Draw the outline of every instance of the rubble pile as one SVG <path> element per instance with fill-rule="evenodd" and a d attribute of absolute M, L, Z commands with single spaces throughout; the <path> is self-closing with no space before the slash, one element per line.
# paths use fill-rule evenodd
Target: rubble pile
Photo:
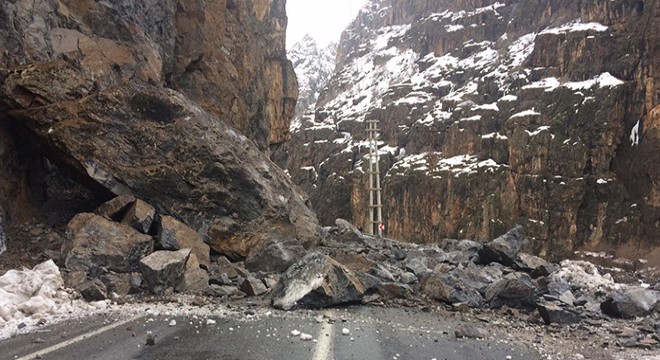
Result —
<path fill-rule="evenodd" d="M 611 327 L 609 333 L 615 334 L 621 346 L 649 348 L 660 347 L 660 282 L 629 284 L 617 283 L 609 273 L 601 274 L 599 266 L 585 260 L 565 260 L 558 265 L 521 251 L 527 241 L 522 226 L 517 226 L 498 238 L 484 244 L 468 240 L 445 239 L 438 244 L 418 245 L 363 234 L 348 222 L 338 219 L 335 227 L 325 227 L 319 246 L 306 250 L 298 242 L 274 238 L 261 247 L 253 250 L 244 261 L 234 261 L 213 251 L 195 231 L 173 217 L 160 214 L 147 203 L 129 196 L 120 196 L 104 204 L 91 213 L 79 213 L 68 224 L 62 261 L 66 287 L 74 288 L 88 301 L 123 298 L 130 302 L 130 294 L 147 294 L 161 296 L 182 293 L 205 296 L 217 302 L 248 297 L 259 297 L 276 308 L 287 310 L 306 308 L 315 309 L 340 305 L 361 304 L 404 306 L 441 306 L 453 311 L 469 312 L 493 309 L 507 313 L 526 314 L 522 319 L 538 326 L 583 326 L 603 328 L 614 318 L 633 321 L 624 327 Z"/>

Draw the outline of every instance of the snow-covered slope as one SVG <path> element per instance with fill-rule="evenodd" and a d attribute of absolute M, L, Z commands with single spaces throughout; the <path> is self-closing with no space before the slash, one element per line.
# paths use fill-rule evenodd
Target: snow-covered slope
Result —
<path fill-rule="evenodd" d="M 368 193 L 364 175 L 365 119 L 381 120 L 381 159 L 387 231 L 393 237 L 426 243 L 446 237 L 489 239 L 516 223 L 523 223 L 532 238 L 533 251 L 561 256 L 580 246 L 619 243 L 632 238 L 644 221 L 644 211 L 658 216 L 658 209 L 647 199 L 654 197 L 653 175 L 634 163 L 636 155 L 647 154 L 649 163 L 660 165 L 657 142 L 630 143 L 629 136 L 641 113 L 650 120 L 657 102 L 645 95 L 648 78 L 641 69 L 650 69 L 655 57 L 636 48 L 642 41 L 628 41 L 632 35 L 643 39 L 649 31 L 640 24 L 651 18 L 653 2 L 643 8 L 624 0 L 608 1 L 593 0 L 560 5 L 555 0 L 515 1 L 483 0 L 478 8 L 471 1 L 425 0 L 412 1 L 372 0 L 343 34 L 337 52 L 337 69 L 319 97 L 314 113 L 308 112 L 292 129 L 292 145 L 273 158 L 287 167 L 294 180 L 307 190 L 321 220 L 330 225 L 337 216 L 365 225 Z M 653 234 L 660 234 L 660 223 L 647 223 Z"/>
<path fill-rule="evenodd" d="M 337 44 L 333 42 L 324 48 L 319 48 L 315 40 L 311 36 L 306 35 L 288 51 L 287 57 L 292 61 L 299 85 L 299 95 L 295 117 L 297 117 L 315 103 L 320 93 L 323 89 L 327 81 L 330 77 L 335 67 L 335 63 Z"/>

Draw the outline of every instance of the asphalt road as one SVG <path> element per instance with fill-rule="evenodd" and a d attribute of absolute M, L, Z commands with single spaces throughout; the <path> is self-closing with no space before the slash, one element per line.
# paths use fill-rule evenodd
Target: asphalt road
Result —
<path fill-rule="evenodd" d="M 194 360 L 217 359 L 235 360 L 294 359 L 327 360 L 362 359 L 441 359 L 452 360 L 541 359 L 534 351 L 510 343 L 487 340 L 455 339 L 454 330 L 460 324 L 455 320 L 440 318 L 437 314 L 393 309 L 358 307 L 319 311 L 274 312 L 269 315 L 246 316 L 241 313 L 226 316 L 196 317 L 138 316 L 126 319 L 115 319 L 96 317 L 47 327 L 40 332 L 22 335 L 0 342 L 0 359 L 32 359 L 58 360 L 87 359 L 122 360 L 131 359 L 184 359 Z M 313 339 L 305 341 L 290 333 L 295 330 L 311 335 Z M 146 346 L 147 331 L 156 335 L 155 346 Z M 321 323 L 316 319 L 320 314 L 325 316 Z M 344 328 L 351 332 L 346 335 L 341 332 Z M 208 319 L 214 320 L 216 324 L 207 324 Z M 177 325 L 170 326 L 173 319 Z"/>

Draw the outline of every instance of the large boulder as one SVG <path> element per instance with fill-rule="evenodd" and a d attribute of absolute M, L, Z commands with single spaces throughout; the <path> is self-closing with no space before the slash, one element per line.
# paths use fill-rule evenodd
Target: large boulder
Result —
<path fill-rule="evenodd" d="M 116 223 L 100 216 L 90 213 L 82 213 L 75 216 L 67 225 L 67 234 L 68 240 L 64 247 L 66 255 L 65 264 L 68 269 L 84 271 L 94 275 L 103 267 L 115 272 L 126 273 L 136 271 L 141 258 L 152 252 L 153 248 L 153 241 L 151 237 L 140 233 L 128 225 Z"/>
<path fill-rule="evenodd" d="M 541 302 L 537 304 L 537 308 L 541 316 L 546 324 L 557 323 L 555 324 L 566 325 L 578 323 L 582 320 L 581 315 L 574 308 L 568 307 L 562 307 L 557 304 L 549 302 Z"/>
<path fill-rule="evenodd" d="M 632 318 L 647 315 L 654 311 L 654 308 L 660 300 L 660 292 L 637 287 L 631 287 L 616 291 L 604 301 L 600 305 L 601 311 L 609 316 L 621 318 Z"/>
<path fill-rule="evenodd" d="M 290 266 L 304 256 L 305 252 L 304 248 L 294 241 L 289 241 L 271 240 L 263 247 L 253 252 L 245 261 L 245 268 L 253 272 L 275 272 L 280 273 L 285 271 Z"/>
<path fill-rule="evenodd" d="M 131 84 L 117 87 L 77 101 L 74 105 L 57 103 L 35 109 L 13 111 L 13 118 L 33 135 L 33 140 L 42 143 L 57 163 L 63 164 L 87 181 L 96 191 L 134 195 L 149 202 L 161 212 L 173 215 L 200 233 L 215 251 L 237 259 L 246 258 L 251 250 L 263 245 L 274 236 L 296 238 L 302 245 L 311 246 L 318 242 L 319 227 L 315 215 L 305 204 L 302 196 L 281 169 L 276 166 L 247 138 L 204 111 L 175 90 Z M 17 87 L 25 80 L 21 76 L 53 79 L 50 70 L 37 67 L 12 76 Z M 72 69 L 66 81 L 72 82 L 78 74 Z"/>
<path fill-rule="evenodd" d="M 183 279 L 189 257 L 191 253 L 191 249 L 183 249 L 176 251 L 164 251 L 166 250 L 157 251 L 140 260 L 139 264 L 139 268 L 148 289 L 154 293 L 157 294 L 168 288 L 177 288 Z"/>
<path fill-rule="evenodd" d="M 179 250 L 185 248 L 190 248 L 201 266 L 208 269 L 210 265 L 210 247 L 204 243 L 202 236 L 185 224 L 170 216 L 161 216 L 157 226 L 156 243 L 157 247 L 166 250 Z"/>
<path fill-rule="evenodd" d="M 434 299 L 443 302 L 451 304 L 458 303 L 464 303 L 471 307 L 479 307 L 483 304 L 484 300 L 480 292 L 476 289 L 466 284 L 458 274 L 454 273 L 432 273 L 429 277 L 422 282 L 421 288 L 421 292 Z"/>
<path fill-rule="evenodd" d="M 316 252 L 312 252 L 290 267 L 283 275 L 273 292 L 272 306 L 287 310 L 297 307 L 314 308 L 321 308 L 341 304 L 359 302 L 364 295 L 365 289 L 354 273 L 328 256 Z"/>
<path fill-rule="evenodd" d="M 201 234 L 214 250 L 235 258 L 245 258 L 253 248 L 261 246 L 274 234 L 295 238 L 305 245 L 315 245 L 319 229 L 315 215 L 305 204 L 305 199 L 281 169 L 271 162 L 266 153 L 269 148 L 289 140 L 289 127 L 298 94 L 296 78 L 291 62 L 285 57 L 285 0 L 263 1 L 203 2 L 188 0 L 162 2 L 116 1 L 18 1 L 0 3 L 0 108 L 3 130 L 11 121 L 22 143 L 47 157 L 63 171 L 89 188 L 98 199 L 119 195 L 132 195 L 153 205 L 159 213 L 175 216 Z"/>
<path fill-rule="evenodd" d="M 506 305 L 510 307 L 521 308 L 530 308 L 534 306 L 537 295 L 536 290 L 536 285 L 533 279 L 526 273 L 515 272 L 508 274 L 501 280 L 491 285 L 486 289 L 485 298 L 491 308 L 498 308 Z"/>
<path fill-rule="evenodd" d="M 484 245 L 478 252 L 480 262 L 487 264 L 495 262 L 508 266 L 514 266 L 518 257 L 518 255 L 523 244 L 526 240 L 522 226 L 516 225 L 515 227 L 503 235 Z"/>

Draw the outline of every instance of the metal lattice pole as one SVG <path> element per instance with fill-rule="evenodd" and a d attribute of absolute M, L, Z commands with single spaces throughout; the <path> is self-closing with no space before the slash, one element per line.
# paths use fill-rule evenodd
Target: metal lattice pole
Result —
<path fill-rule="evenodd" d="M 383 225 L 382 216 L 382 204 L 380 180 L 378 145 L 377 143 L 379 134 L 378 120 L 367 120 L 367 132 L 369 144 L 369 216 L 368 233 L 374 235 L 382 236 Z"/>

